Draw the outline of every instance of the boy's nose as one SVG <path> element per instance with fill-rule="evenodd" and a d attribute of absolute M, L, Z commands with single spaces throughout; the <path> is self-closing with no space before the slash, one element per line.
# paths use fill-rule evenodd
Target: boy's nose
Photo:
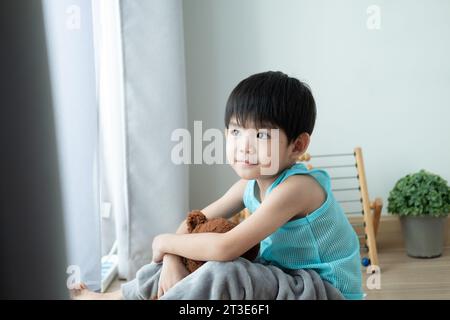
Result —
<path fill-rule="evenodd" d="M 247 154 L 251 154 L 255 153 L 256 149 L 253 145 L 253 143 L 251 143 L 250 138 L 246 137 L 247 138 L 243 138 L 243 140 L 241 144 L 240 145 L 239 151 L 242 153 Z"/>

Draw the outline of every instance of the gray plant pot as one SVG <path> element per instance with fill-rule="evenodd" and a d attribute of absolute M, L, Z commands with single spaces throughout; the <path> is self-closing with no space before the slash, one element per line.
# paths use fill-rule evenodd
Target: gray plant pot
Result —
<path fill-rule="evenodd" d="M 407 254 L 412 257 L 425 258 L 431 258 L 438 257 L 442 254 L 444 242 L 444 238 L 446 222 L 447 217 L 443 217 L 435 218 L 437 217 L 418 216 L 420 217 L 400 217 L 405 243 Z"/>

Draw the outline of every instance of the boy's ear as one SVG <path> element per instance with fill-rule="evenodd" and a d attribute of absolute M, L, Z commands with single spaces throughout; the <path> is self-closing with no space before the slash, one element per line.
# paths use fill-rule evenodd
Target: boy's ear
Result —
<path fill-rule="evenodd" d="M 294 146 L 292 151 L 294 155 L 296 158 L 300 156 L 304 153 L 305 153 L 308 148 L 310 141 L 310 136 L 308 133 L 304 132 L 293 142 Z"/>
<path fill-rule="evenodd" d="M 227 134 L 228 130 L 226 127 L 224 130 L 225 140 L 227 138 Z"/>

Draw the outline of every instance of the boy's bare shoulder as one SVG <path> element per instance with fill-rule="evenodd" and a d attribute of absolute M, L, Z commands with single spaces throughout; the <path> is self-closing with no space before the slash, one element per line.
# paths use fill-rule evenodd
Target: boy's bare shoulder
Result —
<path fill-rule="evenodd" d="M 316 185 L 321 188 L 320 184 L 319 184 L 315 178 L 310 175 L 306 174 L 292 174 L 294 175 L 290 175 L 286 180 L 286 181 L 291 180 L 289 181 L 293 181 L 303 187 Z"/>
<path fill-rule="evenodd" d="M 296 174 L 288 177 L 285 182 L 289 184 L 292 189 L 290 188 L 298 197 L 297 199 L 305 204 L 305 208 L 306 214 L 310 213 L 317 209 L 325 202 L 326 198 L 326 192 L 315 178 L 309 175 L 303 174 Z"/>

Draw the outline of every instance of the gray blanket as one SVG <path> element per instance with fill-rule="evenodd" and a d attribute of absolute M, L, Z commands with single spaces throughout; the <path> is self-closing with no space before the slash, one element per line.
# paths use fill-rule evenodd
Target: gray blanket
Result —
<path fill-rule="evenodd" d="M 321 279 L 319 275 L 313 270 L 282 270 L 277 267 L 260 262 L 251 262 L 242 258 L 229 262 L 218 262 L 212 261 L 208 262 L 172 287 L 161 299 L 168 300 L 311 300 L 344 299 L 341 293 L 329 283 Z M 157 294 L 159 277 L 162 264 L 151 263 L 142 267 L 137 273 L 135 279 L 122 285 L 121 289 L 124 299 L 139 300 L 155 299 Z"/>

